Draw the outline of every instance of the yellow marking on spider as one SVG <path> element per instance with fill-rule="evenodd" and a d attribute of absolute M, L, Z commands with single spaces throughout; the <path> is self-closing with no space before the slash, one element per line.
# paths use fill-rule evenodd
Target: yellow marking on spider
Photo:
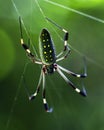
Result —
<path fill-rule="evenodd" d="M 48 58 L 48 56 L 45 57 Z"/>
<path fill-rule="evenodd" d="M 82 77 L 79 75 L 77 75 L 77 77 Z"/>
<path fill-rule="evenodd" d="M 46 48 L 46 45 L 42 46 L 45 48 Z"/>
<path fill-rule="evenodd" d="M 29 53 L 30 53 L 30 50 L 28 49 L 25 50 Z"/>
<path fill-rule="evenodd" d="M 23 43 L 24 45 L 23 39 L 20 39 L 22 45 Z"/>
<path fill-rule="evenodd" d="M 47 102 L 45 98 L 43 98 L 43 99 L 44 104 L 48 103 Z"/>
<path fill-rule="evenodd" d="M 52 50 L 48 51 L 51 53 L 52 53 Z"/>
<path fill-rule="evenodd" d="M 45 52 L 44 50 L 44 54 L 47 54 L 46 50 Z"/>
<path fill-rule="evenodd" d="M 76 92 L 80 93 L 80 91 L 77 87 L 75 90 Z"/>
<path fill-rule="evenodd" d="M 50 47 L 49 43 L 48 46 L 49 47 Z"/>
<path fill-rule="evenodd" d="M 45 42 L 44 38 L 43 41 L 44 42 Z"/>

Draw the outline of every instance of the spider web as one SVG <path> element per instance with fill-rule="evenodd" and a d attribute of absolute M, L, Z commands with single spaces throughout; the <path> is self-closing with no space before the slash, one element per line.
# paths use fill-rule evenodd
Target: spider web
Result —
<path fill-rule="evenodd" d="M 49 3 L 47 4 L 51 4 L 53 5 L 64 9 L 75 13 L 79 15 L 81 15 L 88 18 L 89 19 L 91 19 L 99 23 L 104 23 L 104 20 L 101 19 L 90 15 L 74 9 L 63 5 L 59 4 L 58 3 L 47 0 L 45 0 L 43 1 Z M 26 70 L 26 68 L 29 63 L 26 63 L 24 67 L 24 69 L 21 75 L 19 84 L 17 88 L 15 96 L 13 100 L 12 106 L 11 107 L 9 116 L 7 121 L 6 128 L 5 130 L 8 130 L 9 128 L 10 123 L 11 123 L 13 112 L 15 108 L 15 105 L 18 99 L 19 92 L 21 87 L 22 79 L 23 81 L 23 76 Z M 41 15 L 48 25 L 50 23 L 45 19 L 46 15 L 41 7 L 41 6 L 38 1 L 39 0 L 33 0 L 34 4 L 32 5 L 33 7 L 35 3 L 36 4 L 41 13 Z M 100 63 L 95 60 L 92 59 L 94 58 L 91 58 L 87 56 L 86 55 L 86 59 L 90 62 L 102 69 L 104 70 L 104 66 Z M 16 5 L 14 0 L 11 0 L 13 6 L 15 11 L 16 11 L 17 15 L 17 17 L 21 16 L 21 14 L 18 9 Z M 79 51 L 74 47 L 69 44 L 70 48 L 75 51 L 75 52 L 81 56 L 85 55 Z M 25 25 L 23 19 L 22 21 L 23 27 L 25 31 L 27 36 L 29 37 L 28 31 Z M 63 41 L 63 39 L 54 28 L 54 27 L 50 25 L 58 37 Z M 36 55 L 38 56 L 37 51 L 35 49 L 33 43 L 32 45 L 32 41 L 31 43 L 33 48 Z"/>

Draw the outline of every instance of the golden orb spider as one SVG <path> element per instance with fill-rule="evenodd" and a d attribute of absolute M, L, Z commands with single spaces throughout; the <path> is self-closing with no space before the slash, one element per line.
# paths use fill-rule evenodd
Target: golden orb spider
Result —
<path fill-rule="evenodd" d="M 46 19 L 57 27 L 62 31 L 65 33 L 64 38 L 64 47 L 63 51 L 61 51 L 56 57 L 55 47 L 54 49 L 54 44 L 50 35 L 50 34 L 47 29 L 43 28 L 40 34 L 39 40 L 39 44 L 40 60 L 36 58 L 34 54 L 31 51 L 28 46 L 24 43 L 22 30 L 22 26 L 21 17 L 19 17 L 20 30 L 21 36 L 20 42 L 22 46 L 28 55 L 30 59 L 31 59 L 33 63 L 40 64 L 42 65 L 41 72 L 39 80 L 35 93 L 30 96 L 29 95 L 29 100 L 31 100 L 35 98 L 39 92 L 41 83 L 42 81 L 43 87 L 42 95 L 44 107 L 47 113 L 48 112 L 52 112 L 53 109 L 48 107 L 48 104 L 46 99 L 45 84 L 45 75 L 48 74 L 53 74 L 56 70 L 59 74 L 65 81 L 67 83 L 78 93 L 83 96 L 87 96 L 85 88 L 84 88 L 81 90 L 74 85 L 64 74 L 62 71 L 66 72 L 66 73 L 79 78 L 85 78 L 87 76 L 86 69 L 86 65 L 84 68 L 84 74 L 77 74 L 69 70 L 68 70 L 61 66 L 57 64 L 57 62 L 63 60 L 69 56 L 70 50 L 67 43 L 68 39 L 68 31 L 67 31 L 48 18 L 46 18 Z M 63 53 L 66 52 L 65 54 Z"/>

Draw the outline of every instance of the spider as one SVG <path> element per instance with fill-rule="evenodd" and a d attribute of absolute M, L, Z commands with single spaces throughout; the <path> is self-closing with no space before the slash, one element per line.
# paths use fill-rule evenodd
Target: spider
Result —
<path fill-rule="evenodd" d="M 39 39 L 39 44 L 40 60 L 32 53 L 28 46 L 24 43 L 22 29 L 22 22 L 21 17 L 19 17 L 20 31 L 21 36 L 20 41 L 21 44 L 24 49 L 33 63 L 39 64 L 42 65 L 41 70 L 39 81 L 36 89 L 35 93 L 33 93 L 30 97 L 29 95 L 29 100 L 33 100 L 37 95 L 39 93 L 41 82 L 42 82 L 43 87 L 42 94 L 42 98 L 44 107 L 47 113 L 48 112 L 52 112 L 53 109 L 51 108 L 49 108 L 46 98 L 45 81 L 45 75 L 54 74 L 55 71 L 57 71 L 61 77 L 65 80 L 65 82 L 73 88 L 76 92 L 85 97 L 87 96 L 85 88 L 84 88 L 81 90 L 74 85 L 65 75 L 63 72 L 67 72 L 66 73 L 71 75 L 75 77 L 81 78 L 85 78 L 87 75 L 86 71 L 86 67 L 85 66 L 84 73 L 85 74 L 77 74 L 69 70 L 68 70 L 61 66 L 56 63 L 60 61 L 61 61 L 67 58 L 70 52 L 67 41 L 68 41 L 68 31 L 63 28 L 50 19 L 48 18 L 45 19 L 47 20 L 56 26 L 63 32 L 65 33 L 64 36 L 64 48 L 56 57 L 56 54 L 53 41 L 51 36 L 49 32 L 46 28 L 43 28 L 40 34 Z"/>

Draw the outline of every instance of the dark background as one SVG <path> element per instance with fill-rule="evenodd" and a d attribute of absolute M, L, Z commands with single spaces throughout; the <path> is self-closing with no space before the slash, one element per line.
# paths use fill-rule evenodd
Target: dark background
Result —
<path fill-rule="evenodd" d="M 46 1 L 42 0 L 38 0 L 38 2 L 35 0 L 9 0 L 5 2 L 4 0 L 0 0 L 0 130 L 28 130 L 32 129 L 39 130 L 43 129 L 44 130 L 80 130 L 104 130 L 104 66 L 104 4 L 103 0 L 59 0 L 53 0 L 51 1 L 56 2 L 52 4 Z M 71 53 L 69 57 L 65 60 L 60 62 L 59 64 L 72 71 L 79 73 L 83 73 L 83 54 L 86 58 L 87 62 L 88 77 L 83 80 L 74 78 L 68 75 L 67 74 L 68 78 L 75 83 L 77 87 L 81 88 L 83 83 L 85 87 L 88 95 L 86 98 L 82 97 L 73 91 L 71 87 L 67 85 L 61 77 L 56 73 L 54 75 L 48 76 L 46 80 L 47 100 L 50 106 L 52 106 L 54 110 L 53 113 L 46 113 L 43 106 L 42 101 L 41 91 L 35 100 L 31 102 L 29 102 L 24 86 L 22 77 L 24 72 L 26 82 L 25 87 L 27 87 L 30 94 L 31 94 L 35 91 L 38 81 L 40 73 L 40 66 L 35 64 L 29 63 L 25 69 L 25 66 L 29 61 L 24 50 L 23 49 L 20 44 L 20 34 L 18 18 L 21 15 L 23 22 L 23 29 L 24 39 L 27 44 L 29 35 L 31 40 L 30 48 L 31 48 L 35 55 L 39 56 L 39 51 L 38 47 L 39 35 L 42 28 L 47 28 L 50 32 L 53 38 L 56 47 L 57 55 L 63 48 L 63 43 L 61 39 L 64 34 L 54 26 L 46 21 L 45 16 L 53 20 L 64 28 L 69 31 L 69 44 L 71 49 Z M 84 16 L 78 12 L 74 12 L 70 11 L 70 8 L 88 14 L 87 17 Z M 55 3 L 59 3 L 62 7 L 57 6 L 59 5 L 54 5 Z"/>

